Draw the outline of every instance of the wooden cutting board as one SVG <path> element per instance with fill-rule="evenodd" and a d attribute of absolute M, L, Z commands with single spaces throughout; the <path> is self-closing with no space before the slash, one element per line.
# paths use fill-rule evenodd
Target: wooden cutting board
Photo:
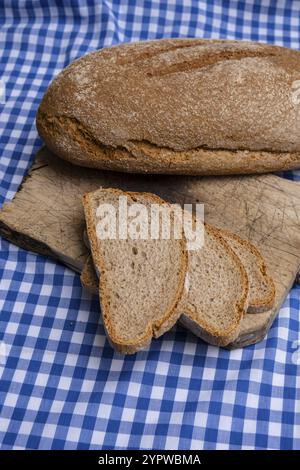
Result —
<path fill-rule="evenodd" d="M 82 194 L 100 187 L 117 187 L 129 190 L 154 192 L 171 202 L 184 203 L 204 202 L 205 206 L 205 220 L 219 227 L 227 228 L 256 244 L 263 254 L 276 284 L 276 305 L 271 311 L 258 314 L 246 314 L 243 320 L 240 335 L 230 348 L 243 347 L 257 342 L 265 336 L 278 312 L 281 305 L 294 281 L 300 266 L 300 184 L 272 175 L 221 177 L 201 177 L 132 175 L 100 171 L 76 167 L 58 158 L 44 148 L 39 151 L 34 163 L 27 176 L 12 202 L 5 204 L 0 212 L 0 235 L 23 248 L 56 258 L 77 272 L 81 272 L 88 255 L 87 250 L 83 242 L 83 233 L 85 224 L 81 200 Z"/>

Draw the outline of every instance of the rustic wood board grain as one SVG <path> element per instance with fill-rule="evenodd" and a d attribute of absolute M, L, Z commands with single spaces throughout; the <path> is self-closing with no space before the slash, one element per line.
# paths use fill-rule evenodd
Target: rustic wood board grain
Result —
<path fill-rule="evenodd" d="M 276 306 L 266 313 L 244 315 L 240 336 L 229 346 L 234 348 L 256 343 L 265 336 L 290 288 L 300 267 L 300 185 L 273 175 L 220 177 L 143 176 L 106 172 L 76 167 L 59 159 L 44 148 L 38 154 L 34 163 L 22 185 L 12 202 L 5 204 L 0 212 L 0 235 L 26 249 L 56 258 L 77 272 L 81 272 L 88 255 L 88 251 L 83 242 L 84 218 L 81 200 L 82 193 L 101 187 L 118 187 L 129 190 L 152 191 L 172 202 L 183 203 L 203 202 L 205 206 L 205 220 L 219 227 L 227 228 L 250 240 L 257 245 L 263 254 L 276 284 Z"/>

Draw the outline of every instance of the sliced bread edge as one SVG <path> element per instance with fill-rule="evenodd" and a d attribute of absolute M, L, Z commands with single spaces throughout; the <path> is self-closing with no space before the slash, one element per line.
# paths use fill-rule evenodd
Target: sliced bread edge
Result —
<path fill-rule="evenodd" d="M 252 296 L 253 291 L 250 286 L 249 294 L 249 300 L 247 309 L 247 313 L 261 313 L 271 309 L 274 305 L 275 299 L 275 285 L 273 279 L 268 273 L 267 266 L 263 257 L 257 247 L 248 240 L 242 238 L 236 234 L 228 230 L 222 229 L 218 229 L 221 235 L 234 251 L 235 251 L 234 245 L 231 243 L 231 239 L 236 242 L 255 257 L 257 267 L 258 267 L 262 282 L 267 286 L 267 292 L 264 296 L 263 292 L 256 296 Z M 243 263 L 248 275 L 250 285 L 251 285 L 251 273 L 243 259 L 241 259 L 242 263 Z M 240 257 L 239 252 L 235 253 Z"/>

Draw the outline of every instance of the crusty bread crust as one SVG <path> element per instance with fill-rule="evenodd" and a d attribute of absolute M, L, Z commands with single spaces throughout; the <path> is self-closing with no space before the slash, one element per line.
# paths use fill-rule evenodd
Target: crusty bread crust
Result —
<path fill-rule="evenodd" d="M 220 243 L 227 252 L 236 265 L 237 268 L 240 272 L 242 282 L 242 286 L 239 298 L 233 308 L 235 309 L 236 313 L 231 325 L 227 328 L 214 329 L 211 325 L 197 315 L 198 312 L 193 312 L 188 306 L 188 300 L 186 303 L 184 297 L 178 307 L 181 312 L 185 312 L 180 316 L 180 322 L 197 336 L 210 344 L 218 346 L 226 346 L 234 340 L 236 339 L 239 333 L 240 324 L 247 307 L 249 287 L 248 277 L 244 267 L 239 258 L 226 241 L 223 239 L 218 230 L 209 224 L 205 224 L 205 230 Z"/>
<path fill-rule="evenodd" d="M 98 295 L 99 291 L 99 280 L 96 272 L 95 269 L 93 261 L 92 256 L 89 256 L 86 261 L 80 276 L 81 283 L 84 288 L 88 289 L 91 293 L 96 294 Z"/>
<path fill-rule="evenodd" d="M 243 239 L 236 234 L 228 230 L 222 229 L 218 229 L 222 237 L 223 233 L 225 236 L 230 237 L 234 239 L 252 253 L 256 258 L 259 269 L 262 277 L 265 282 L 268 286 L 268 293 L 262 298 L 254 298 L 251 302 L 249 301 L 247 309 L 247 313 L 261 313 L 270 309 L 273 307 L 275 299 L 275 285 L 273 280 L 268 273 L 266 264 L 263 257 L 257 248 L 248 240 Z"/>
<path fill-rule="evenodd" d="M 154 321 L 149 323 L 144 334 L 126 341 L 114 334 L 114 330 L 110 320 L 110 311 L 107 288 L 107 275 L 102 257 L 99 252 L 97 245 L 98 244 L 94 229 L 94 216 L 92 207 L 92 203 L 94 192 L 83 195 L 83 203 L 87 227 L 87 233 L 91 247 L 91 251 L 94 263 L 100 275 L 99 284 L 99 294 L 102 311 L 103 323 L 110 343 L 115 350 L 123 354 L 132 354 L 147 347 L 153 337 L 157 338 L 171 328 L 176 322 L 181 313 L 177 309 L 177 305 L 181 297 L 183 289 L 187 266 L 187 262 L 186 241 L 184 235 L 178 240 L 181 245 L 181 261 L 178 287 L 174 297 L 173 303 L 160 319 Z M 125 192 L 117 189 L 105 189 L 104 191 L 120 195 L 125 195 L 132 197 L 142 194 L 150 199 L 154 203 L 162 204 L 170 206 L 170 205 L 154 194 L 146 193 Z"/>
<path fill-rule="evenodd" d="M 198 148 L 182 151 L 177 151 L 169 148 L 159 147 L 149 143 L 142 142 L 129 145 L 125 148 L 120 147 L 116 148 L 105 146 L 91 137 L 87 131 L 78 123 L 67 118 L 49 117 L 40 113 L 37 123 L 40 134 L 51 151 L 65 160 L 75 165 L 98 169 L 130 173 L 173 174 L 198 175 L 215 175 L 246 174 L 253 173 L 258 174 L 276 171 L 296 169 L 300 167 L 300 152 L 279 152 L 214 149 Z"/>
<path fill-rule="evenodd" d="M 300 167 L 300 117 L 299 106 L 293 98 L 294 84 L 299 77 L 300 69 L 300 52 L 280 47 L 251 42 L 195 39 L 165 39 L 119 46 L 94 52 L 76 61 L 59 74 L 47 91 L 37 113 L 37 129 L 49 148 L 63 158 L 77 165 L 136 173 L 211 174 L 256 173 Z"/>

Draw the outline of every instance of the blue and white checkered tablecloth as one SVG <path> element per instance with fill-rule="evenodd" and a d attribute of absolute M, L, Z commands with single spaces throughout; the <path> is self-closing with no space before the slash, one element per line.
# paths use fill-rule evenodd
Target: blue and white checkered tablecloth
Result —
<path fill-rule="evenodd" d="M 22 250 L 0 238 L 0 444 L 2 449 L 126 449 L 160 449 L 300 449 L 300 353 L 299 313 L 300 309 L 300 286 L 293 288 L 267 338 L 258 345 L 231 352 L 207 345 L 178 326 L 152 344 L 149 350 L 125 358 L 113 352 L 105 337 L 97 300 L 80 287 L 79 276 L 55 262 Z M 35 128 L 35 114 L 43 93 L 54 76 L 74 59 L 90 51 L 116 43 L 166 37 L 198 37 L 258 40 L 300 49 L 300 1 L 249 0 L 245 1 L 147 0 L 66 0 L 6 0 L 0 2 L 0 112 L 1 151 L 0 156 L 0 203 L 12 199 L 41 144 Z M 300 172 L 290 173 L 286 176 L 300 179 Z"/>

